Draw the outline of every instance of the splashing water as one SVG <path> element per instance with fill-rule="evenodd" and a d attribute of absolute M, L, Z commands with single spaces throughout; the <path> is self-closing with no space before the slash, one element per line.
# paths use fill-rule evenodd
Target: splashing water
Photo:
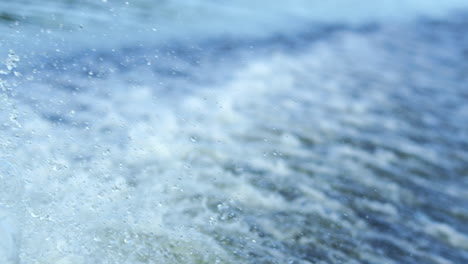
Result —
<path fill-rule="evenodd" d="M 427 18 L 394 24 L 385 21 L 351 24 L 346 21 L 296 24 L 288 30 L 270 24 L 265 32 L 247 36 L 242 33 L 221 35 L 210 32 L 189 41 L 185 38 L 142 39 L 108 43 L 75 43 L 67 48 L 30 43 L 20 45 L 9 52 L 2 73 L 0 107 L 0 263 L 31 263 L 296 263 L 464 263 L 468 261 L 468 174 L 468 125 L 466 55 L 468 21 L 463 15 L 447 14 L 436 19 Z M 87 2 L 83 9 L 92 12 L 86 17 L 66 17 L 63 28 L 99 17 L 105 4 L 117 10 L 122 7 L 109 1 Z M 63 46 L 75 40 L 67 33 L 43 28 L 38 41 L 64 39 Z M 145 1 L 122 3 L 146 22 L 140 6 L 157 7 Z M 35 21 L 46 26 L 50 17 L 26 15 L 20 22 Z M 217 4 L 203 4 L 191 1 L 205 12 L 219 11 Z M 19 25 L 11 28 L 32 32 L 37 25 Z M 177 19 L 167 24 L 145 26 L 163 31 Z M 190 20 L 191 9 L 182 12 L 181 22 Z M 177 5 L 178 1 L 169 1 L 160 8 Z M 235 12 L 234 17 L 243 15 L 241 4 Z M 53 1 L 46 1 L 46 5 L 61 6 Z M 112 18 L 102 15 L 102 21 Z"/>

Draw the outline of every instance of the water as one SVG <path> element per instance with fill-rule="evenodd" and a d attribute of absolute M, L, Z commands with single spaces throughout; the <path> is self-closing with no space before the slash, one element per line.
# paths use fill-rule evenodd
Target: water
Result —
<path fill-rule="evenodd" d="M 157 1 L 107 1 L 20 1 L 0 3 L 2 65 L 0 79 L 0 261 L 14 263 L 402 263 L 456 264 L 468 262 L 468 106 L 467 74 L 468 20 L 463 1 L 432 3 L 425 1 L 333 1 L 326 3 L 296 0 L 287 5 L 269 1 Z"/>

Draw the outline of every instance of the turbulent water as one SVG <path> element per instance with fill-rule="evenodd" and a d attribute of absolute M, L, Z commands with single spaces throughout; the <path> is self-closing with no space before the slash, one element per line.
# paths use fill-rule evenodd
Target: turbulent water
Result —
<path fill-rule="evenodd" d="M 0 1 L 0 55 L 3 61 L 0 75 L 0 262 L 32 264 L 143 263 L 220 263 L 291 264 L 324 263 L 396 264 L 405 263 L 446 264 L 468 264 L 468 13 L 464 1 L 364 1 L 314 1 L 296 0 L 285 3 L 266 1 L 41 1 Z"/>

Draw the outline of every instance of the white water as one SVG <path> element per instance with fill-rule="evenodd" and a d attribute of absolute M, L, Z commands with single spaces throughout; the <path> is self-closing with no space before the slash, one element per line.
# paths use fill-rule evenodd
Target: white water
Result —
<path fill-rule="evenodd" d="M 8 47 L 2 78 L 1 109 L 0 226 L 0 255 L 19 259 L 21 263 L 366 263 L 459 263 L 467 258 L 467 232 L 463 222 L 468 216 L 466 187 L 468 183 L 462 172 L 468 156 L 459 146 L 467 142 L 465 134 L 467 113 L 463 86 L 454 79 L 463 64 L 461 52 L 464 41 L 450 36 L 456 26 L 440 29 L 428 37 L 423 33 L 434 31 L 429 22 L 410 22 L 419 14 L 446 17 L 448 8 L 464 4 L 459 1 L 431 3 L 421 1 L 382 3 L 358 1 L 350 8 L 338 1 L 318 5 L 296 0 L 286 7 L 273 4 L 247 2 L 240 4 L 166 2 L 162 7 L 181 11 L 181 19 L 173 18 L 152 32 L 169 31 L 198 35 L 194 43 L 169 42 L 164 49 L 165 34 L 153 42 L 150 36 L 142 40 L 134 39 L 139 33 L 129 31 L 127 41 L 112 37 L 109 43 L 93 42 L 117 31 L 108 27 L 112 20 L 101 8 L 113 2 L 82 7 L 86 16 L 63 16 L 63 20 L 75 25 L 102 16 L 103 24 L 88 32 L 98 37 L 73 43 L 86 35 L 87 26 L 77 35 L 51 29 L 53 37 L 27 35 L 38 25 L 50 23 L 46 14 L 63 11 L 55 1 L 40 5 L 18 3 L 18 14 L 30 14 L 42 10 L 34 25 L 20 24 L 4 30 L 17 30 L 33 43 L 10 47 L 21 38 L 3 42 L 2 47 Z M 348 29 L 326 32 L 307 38 L 298 24 L 284 24 L 289 16 L 302 23 L 318 20 L 335 23 L 361 23 L 365 20 L 378 21 L 380 29 L 369 33 Z M 293 30 L 285 36 L 294 43 L 293 49 L 279 40 L 270 40 L 270 34 Z M 65 49 L 51 53 L 54 49 L 43 45 L 56 38 L 64 38 L 58 45 L 74 44 Z M 246 37 L 248 45 L 217 36 L 221 32 Z M 120 13 L 128 15 L 126 25 L 133 21 L 145 31 L 151 27 L 128 13 Z M 207 20 L 193 19 L 194 13 Z M 159 7 L 147 4 L 150 11 Z M 127 6 L 115 3 L 117 9 Z"/>
<path fill-rule="evenodd" d="M 13 221 L 13 216 L 4 209 L 0 208 L 0 259 L 1 263 L 9 264 L 18 263 L 18 259 L 19 253 L 18 251 L 19 247 L 18 242 L 19 236 L 16 225 Z"/>

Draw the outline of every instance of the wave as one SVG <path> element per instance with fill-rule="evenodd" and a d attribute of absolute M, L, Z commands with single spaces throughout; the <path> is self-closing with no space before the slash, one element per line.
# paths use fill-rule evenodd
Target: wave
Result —
<path fill-rule="evenodd" d="M 462 263 L 467 261 L 468 220 L 466 165 L 467 129 L 466 84 L 466 18 L 453 16 L 442 19 L 428 19 L 396 25 L 376 22 L 364 24 L 328 23 L 286 33 L 271 33 L 247 38 L 204 35 L 196 41 L 181 40 L 116 42 L 92 45 L 76 44 L 67 49 L 54 47 L 43 53 L 41 44 L 25 53 L 18 47 L 5 56 L 7 61 L 2 78 L 1 104 L 0 203 L 8 219 L 13 219 L 19 230 L 10 252 L 17 250 L 20 263 L 413 263 Z"/>

